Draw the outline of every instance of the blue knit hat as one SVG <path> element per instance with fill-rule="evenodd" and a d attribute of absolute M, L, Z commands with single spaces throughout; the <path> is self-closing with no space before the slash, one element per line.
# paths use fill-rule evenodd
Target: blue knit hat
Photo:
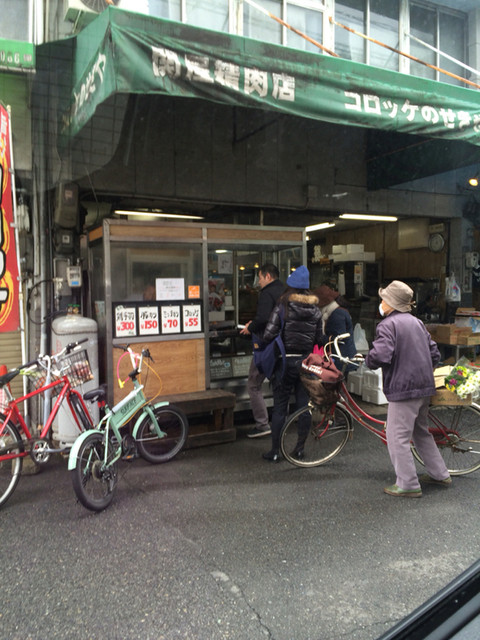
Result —
<path fill-rule="evenodd" d="M 294 288 L 303 289 L 309 289 L 309 272 L 307 268 L 302 265 L 294 270 L 287 279 L 287 285 Z"/>

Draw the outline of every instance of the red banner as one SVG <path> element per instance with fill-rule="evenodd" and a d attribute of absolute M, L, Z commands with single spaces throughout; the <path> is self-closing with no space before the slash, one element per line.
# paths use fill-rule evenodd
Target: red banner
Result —
<path fill-rule="evenodd" d="M 11 177 L 10 118 L 8 112 L 4 106 L 0 104 L 0 183 L 1 187 L 0 194 L 1 215 L 0 228 L 0 332 L 14 331 L 19 328 L 19 294 L 18 267 L 13 219 L 12 182 Z"/>

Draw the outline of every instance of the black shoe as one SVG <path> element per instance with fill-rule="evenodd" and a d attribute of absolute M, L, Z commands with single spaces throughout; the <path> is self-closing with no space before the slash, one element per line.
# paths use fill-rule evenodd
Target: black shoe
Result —
<path fill-rule="evenodd" d="M 265 460 L 273 462 L 279 462 L 282 458 L 278 451 L 272 450 L 263 454 L 262 453 L 262 458 Z"/>
<path fill-rule="evenodd" d="M 303 460 L 305 457 L 305 453 L 303 447 L 299 448 L 297 448 L 291 453 L 292 457 L 299 460 Z"/>

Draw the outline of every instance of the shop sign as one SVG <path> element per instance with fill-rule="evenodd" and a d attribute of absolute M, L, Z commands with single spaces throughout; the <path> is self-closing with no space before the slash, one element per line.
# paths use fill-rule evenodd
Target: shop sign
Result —
<path fill-rule="evenodd" d="M 113 303 L 113 317 L 114 337 L 119 338 L 129 338 L 147 336 L 169 335 L 202 332 L 202 302 L 194 303 L 186 301 L 179 301 L 161 304 L 161 301 L 150 303 L 132 301 L 127 303 L 121 302 Z"/>
<path fill-rule="evenodd" d="M 0 69 L 5 69 L 28 72 L 35 72 L 35 49 L 34 45 L 28 42 L 0 38 Z"/>
<path fill-rule="evenodd" d="M 12 159 L 10 117 L 6 108 L 0 104 L 0 200 L 1 210 L 0 233 L 0 332 L 16 331 L 19 327 L 19 274 L 13 218 L 12 181 L 11 175 Z"/>

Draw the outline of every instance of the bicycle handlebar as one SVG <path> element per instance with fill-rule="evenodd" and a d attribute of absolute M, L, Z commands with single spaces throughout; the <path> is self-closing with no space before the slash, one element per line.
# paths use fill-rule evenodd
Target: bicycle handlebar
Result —
<path fill-rule="evenodd" d="M 352 364 L 358 367 L 363 364 L 365 359 L 363 355 L 358 353 L 351 358 L 344 357 L 340 352 L 339 343 L 349 337 L 350 337 L 350 333 L 345 333 L 339 335 L 334 338 L 333 343 L 336 353 L 332 353 L 332 356 L 337 358 L 345 364 Z"/>

